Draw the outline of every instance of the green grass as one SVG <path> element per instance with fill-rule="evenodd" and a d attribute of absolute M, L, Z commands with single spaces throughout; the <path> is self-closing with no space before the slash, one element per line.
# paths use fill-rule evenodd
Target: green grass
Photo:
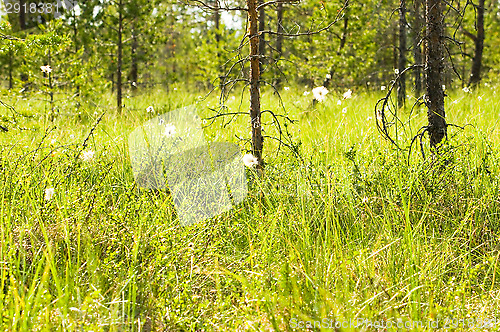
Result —
<path fill-rule="evenodd" d="M 254 179 L 247 199 L 234 210 L 189 227 L 180 227 L 169 193 L 136 189 L 128 157 L 127 134 L 150 116 L 145 109 L 152 104 L 160 114 L 198 101 L 202 117 L 217 103 L 214 96 L 205 101 L 186 91 L 156 92 L 126 98 L 123 115 L 115 114 L 111 95 L 76 107 L 72 102 L 58 101 L 59 112 L 51 122 L 46 103 L 34 97 L 2 96 L 2 100 L 15 106 L 16 114 L 4 109 L 4 120 L 10 121 L 10 132 L 1 134 L 0 308 L 2 329 L 16 331 L 79 331 L 292 330 L 302 321 L 365 319 L 372 321 L 398 322 L 439 320 L 440 327 L 447 325 L 463 331 L 472 320 L 498 319 L 500 302 L 500 211 L 499 120 L 500 103 L 493 89 L 467 94 L 460 90 L 447 97 L 447 121 L 457 125 L 472 124 L 462 129 L 449 127 L 449 139 L 437 156 L 422 159 L 415 144 L 408 164 L 408 151 L 398 151 L 380 136 L 375 125 L 374 105 L 381 96 L 354 91 L 353 98 L 337 104 L 341 92 L 331 92 L 326 101 L 310 109 L 311 95 L 303 96 L 304 88 L 289 88 L 282 96 L 289 117 L 298 121 L 287 126 L 300 157 L 285 147 L 277 154 L 277 142 L 269 139 L 265 142 L 266 173 L 261 182 Z M 246 115 L 220 130 L 221 120 L 206 129 L 207 138 L 240 144 L 243 151 L 250 145 L 235 138 L 250 136 Z M 399 112 L 407 130 L 400 127 L 398 141 L 404 147 L 425 122 L 426 110 L 421 106 L 410 113 L 409 107 Z M 277 96 L 266 90 L 262 97 L 263 108 L 282 114 Z M 74 158 L 80 150 L 95 150 L 95 159 L 89 162 Z M 269 112 L 263 120 L 267 134 L 276 135 Z M 240 95 L 228 101 L 229 111 L 238 111 Z M 52 200 L 44 200 L 44 189 L 55 188 Z M 249 107 L 245 97 L 240 107 L 243 112 Z M 103 120 L 94 127 L 96 119 L 104 112 Z M 374 330 L 366 326 L 346 330 Z"/>

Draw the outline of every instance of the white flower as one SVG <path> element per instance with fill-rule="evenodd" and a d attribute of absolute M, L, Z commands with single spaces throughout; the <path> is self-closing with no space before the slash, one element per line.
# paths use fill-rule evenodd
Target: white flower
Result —
<path fill-rule="evenodd" d="M 302 95 L 306 96 L 310 94 L 310 92 L 308 91 L 304 91 L 304 94 Z"/>
<path fill-rule="evenodd" d="M 446 90 L 446 86 L 444 85 L 442 85 L 442 90 L 445 91 Z"/>
<path fill-rule="evenodd" d="M 327 80 L 329 80 L 333 77 L 329 74 L 327 74 L 326 77 Z"/>
<path fill-rule="evenodd" d="M 340 106 L 342 103 L 341 99 L 340 101 L 339 99 L 337 102 L 337 106 L 338 104 Z"/>
<path fill-rule="evenodd" d="M 74 139 L 75 138 L 74 134 L 71 134 L 69 135 L 70 139 Z"/>
<path fill-rule="evenodd" d="M 177 88 L 172 89 L 175 91 L 177 91 Z"/>
<path fill-rule="evenodd" d="M 465 93 L 469 93 L 470 91 L 468 87 L 465 87 L 462 89 Z"/>
<path fill-rule="evenodd" d="M 45 65 L 47 66 L 41 66 L 40 68 L 43 73 L 51 73 L 52 71 L 52 67 L 51 69 L 50 65 Z"/>
<path fill-rule="evenodd" d="M 385 91 L 386 90 L 386 86 L 382 85 L 384 86 L 381 86 L 381 91 Z"/>
<path fill-rule="evenodd" d="M 81 159 L 86 162 L 89 162 L 93 160 L 95 155 L 94 151 L 90 150 L 86 151 L 84 151 L 81 155 Z"/>
<path fill-rule="evenodd" d="M 363 203 L 368 203 L 369 201 L 368 197 L 363 197 L 362 200 Z"/>
<path fill-rule="evenodd" d="M 233 100 L 236 100 L 236 98 L 237 97 L 233 96 L 232 95 L 231 100 L 235 101 Z"/>
<path fill-rule="evenodd" d="M 137 87 L 137 86 L 136 82 L 132 82 L 132 86 Z"/>
<path fill-rule="evenodd" d="M 366 120 L 367 121 L 371 121 L 372 119 L 371 115 L 370 117 L 369 115 Z"/>
<path fill-rule="evenodd" d="M 155 111 L 153 107 L 154 106 L 149 106 L 149 108 L 148 106 L 146 110 L 147 112 L 148 113 L 155 113 Z"/>
<path fill-rule="evenodd" d="M 176 127 L 172 124 L 166 124 L 165 127 L 165 133 L 164 133 L 166 137 L 171 137 L 175 135 L 176 131 Z"/>
<path fill-rule="evenodd" d="M 343 99 L 350 99 L 352 96 L 352 90 L 350 89 L 343 94 Z"/>
<path fill-rule="evenodd" d="M 347 112 L 347 108 L 343 108 L 342 111 L 343 114 L 346 114 Z"/>
<path fill-rule="evenodd" d="M 55 194 L 55 192 L 54 188 L 46 188 L 45 191 L 45 200 L 49 201 L 50 200 L 52 199 Z"/>
<path fill-rule="evenodd" d="M 288 87 L 284 87 L 285 92 L 286 91 L 290 90 L 290 88 Z"/>
<path fill-rule="evenodd" d="M 50 144 L 53 145 L 54 145 L 58 142 L 57 141 L 56 139 L 52 139 Z"/>
<path fill-rule="evenodd" d="M 250 168 L 255 167 L 257 164 L 258 166 L 258 158 L 253 156 L 252 154 L 245 154 L 242 159 L 243 159 L 243 161 L 244 165 Z"/>
<path fill-rule="evenodd" d="M 480 96 L 478 96 L 478 100 L 481 101 L 482 101 L 482 97 Z"/>
<path fill-rule="evenodd" d="M 395 69 L 394 71 L 397 76 L 399 73 L 399 69 Z"/>
<path fill-rule="evenodd" d="M 314 100 L 315 98 L 318 102 L 322 102 L 325 98 L 326 94 L 329 92 L 327 88 L 323 86 L 321 86 L 313 89 L 312 92 L 314 96 Z"/>

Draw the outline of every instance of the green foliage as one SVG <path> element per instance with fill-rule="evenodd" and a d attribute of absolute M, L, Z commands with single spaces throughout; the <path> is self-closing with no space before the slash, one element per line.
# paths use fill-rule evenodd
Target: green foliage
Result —
<path fill-rule="evenodd" d="M 42 103 L 34 104 L 19 97 L 8 101 L 27 116 L 19 124 L 33 131 L 4 133 L 0 156 L 3 179 L 0 185 L 1 201 L 0 284 L 3 291 L 0 303 L 3 330 L 89 330 L 97 331 L 142 330 L 151 325 L 152 330 L 234 330 L 238 329 L 291 330 L 297 321 L 365 319 L 392 322 L 400 320 L 497 319 L 499 280 L 498 262 L 500 163 L 498 145 L 500 134 L 495 121 L 497 105 L 495 91 L 449 93 L 449 121 L 474 124 L 463 130 L 450 130 L 450 139 L 440 155 L 425 160 L 415 151 L 407 164 L 406 155 L 381 142 L 370 111 L 378 96 L 354 93 L 353 98 L 337 105 L 337 96 L 330 96 L 313 112 L 304 113 L 296 106 L 310 101 L 293 87 L 282 96 L 297 124 L 288 128 L 298 146 L 301 159 L 287 150 L 276 156 L 277 143 L 269 142 L 266 149 L 266 176 L 237 209 L 189 227 L 180 227 L 169 192 L 136 189 L 128 160 L 126 143 L 128 133 L 150 116 L 145 108 L 153 103 L 160 113 L 195 101 L 197 96 L 178 91 L 166 95 L 162 90 L 150 95 L 131 97 L 121 117 L 108 112 L 97 126 L 93 125 L 103 108 L 85 107 L 83 115 L 62 115 L 46 123 Z M 206 129 L 207 137 L 230 142 L 247 130 L 245 121 L 237 121 L 221 132 L 216 124 Z M 273 108 L 279 105 L 277 97 L 265 89 L 262 99 Z M 414 126 L 425 121 L 425 112 L 416 112 Z M 239 108 L 239 101 L 229 99 L 228 106 L 233 112 Z M 54 197 L 46 198 L 45 189 L 54 188 Z M 268 134 L 275 134 L 273 126 L 264 123 Z M 106 105 L 106 95 L 96 103 Z M 82 154 L 93 150 L 93 158 Z M 199 104 L 203 116 L 205 104 Z M 215 97 L 204 102 L 216 103 Z"/>
<path fill-rule="evenodd" d="M 282 74 L 288 81 L 278 96 L 272 88 L 261 89 L 265 143 L 265 175 L 261 180 L 249 168 L 250 194 L 235 210 L 189 227 L 181 227 L 168 191 L 147 191 L 136 187 L 128 158 L 127 137 L 143 120 L 194 103 L 203 117 L 210 117 L 220 104 L 215 94 L 201 97 L 218 85 L 221 74 L 240 81 L 225 102 L 227 112 L 248 112 L 249 104 L 244 92 L 249 66 L 242 61 L 248 53 L 244 13 L 231 12 L 239 24 L 230 24 L 227 15 L 216 32 L 213 13 L 175 1 L 123 0 L 121 8 L 118 2 L 80 1 L 79 10 L 27 32 L 15 34 L 5 22 L 0 25 L 0 69 L 4 85 L 13 85 L 1 95 L 1 118 L 10 131 L 0 134 L 0 296 L 1 328 L 14 331 L 235 330 L 294 330 L 292 322 L 362 318 L 374 321 L 469 319 L 499 319 L 499 246 L 500 132 L 497 127 L 498 96 L 494 88 L 463 92 L 448 60 L 446 91 L 447 123 L 467 126 L 449 126 L 449 140 L 432 155 L 424 138 L 422 148 L 428 158 L 420 156 L 420 146 L 408 146 L 417 129 L 426 123 L 425 104 L 399 110 L 403 121 L 390 129 L 403 151 L 381 140 L 375 125 L 374 105 L 381 96 L 380 87 L 394 79 L 396 1 L 352 1 L 342 10 L 343 1 L 305 1 L 284 5 L 284 31 L 291 34 L 317 30 L 338 17 L 339 21 L 323 33 L 284 38 L 283 55 L 275 52 L 276 35 L 268 34 L 262 84 L 274 82 Z M 219 118 L 204 130 L 208 139 L 238 143 L 243 151 L 249 149 L 247 117 Z M 494 46 L 499 38 L 498 4 L 490 2 L 487 12 L 485 71 L 488 85 L 495 82 L 499 59 Z M 124 106 L 122 115 L 110 111 L 116 82 L 117 27 L 119 11 L 123 14 L 123 48 Z M 469 52 L 473 46 L 460 29 L 474 30 L 474 12 L 469 5 L 462 19 L 453 9 L 447 13 L 447 34 L 465 42 L 461 47 Z M 471 62 L 457 44 L 447 40 L 454 67 L 467 78 Z M 321 85 L 331 72 L 331 85 L 325 101 L 311 106 L 310 88 Z M 276 30 L 276 6 L 266 7 L 266 30 Z M 341 96 L 346 89 L 353 90 L 353 98 Z M 298 121 L 285 125 L 283 115 Z M 49 65 L 53 71 L 44 74 L 40 67 Z M 281 128 L 270 111 L 280 115 Z M 239 1 L 229 1 L 228 6 L 244 5 Z M 145 111 L 152 105 L 156 114 Z"/>

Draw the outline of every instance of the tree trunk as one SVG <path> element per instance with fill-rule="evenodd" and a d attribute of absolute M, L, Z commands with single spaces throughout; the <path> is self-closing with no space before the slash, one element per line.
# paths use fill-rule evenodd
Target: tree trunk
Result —
<path fill-rule="evenodd" d="M 258 23 L 257 0 L 247 0 L 249 25 L 250 55 L 250 109 L 252 140 L 252 155 L 258 159 L 258 164 L 257 169 L 261 172 L 263 165 L 262 155 L 263 145 L 263 140 L 261 128 L 260 81 L 260 77 L 259 28 Z"/>
<path fill-rule="evenodd" d="M 283 25 L 283 5 L 281 2 L 277 4 L 277 10 L 276 8 L 277 16 L 277 29 L 276 50 L 280 59 L 282 55 L 283 33 L 284 32 Z M 279 88 L 281 84 L 282 79 L 281 81 L 280 73 L 278 71 L 275 83 L 276 88 Z"/>
<path fill-rule="evenodd" d="M 12 47 L 12 45 L 9 50 L 9 55 L 8 62 L 9 68 L 8 66 L 9 78 L 9 90 L 12 90 L 13 88 L 13 56 L 14 58 Z"/>
<path fill-rule="evenodd" d="M 348 8 L 346 7 L 343 19 L 343 28 L 342 35 L 340 39 L 339 48 L 336 54 L 340 56 L 341 52 L 346 44 L 348 31 L 348 25 L 349 21 Z M 335 69 L 333 65 L 330 69 L 329 74 L 325 79 L 323 83 L 324 88 L 329 88 L 331 81 L 334 77 Z"/>
<path fill-rule="evenodd" d="M 220 16 L 219 1 L 217 0 L 214 1 L 214 7 L 216 8 L 214 11 L 214 18 L 213 16 L 214 21 L 215 35 L 216 47 L 217 67 L 217 71 L 219 78 L 219 87 L 222 93 L 222 91 L 224 87 L 224 75 L 222 67 L 222 62 L 220 49 L 221 45 L 220 46 L 221 40 L 220 22 L 221 20 Z"/>
<path fill-rule="evenodd" d="M 119 0 L 119 11 L 119 21 L 118 34 L 118 38 L 117 67 L 116 71 L 117 75 L 117 111 L 121 113 L 122 107 L 122 60 L 123 46 L 122 42 L 123 24 L 123 0 Z"/>
<path fill-rule="evenodd" d="M 259 51 L 261 56 L 260 65 L 260 69 L 261 75 L 263 72 L 263 68 L 265 52 L 265 36 L 266 35 L 262 34 L 259 39 Z M 259 31 L 264 31 L 265 29 L 265 18 L 266 20 L 265 11 L 265 7 L 261 7 L 259 10 Z M 258 5 L 260 5 L 265 2 L 261 0 L 260 0 Z"/>
<path fill-rule="evenodd" d="M 131 89 L 132 91 L 136 91 L 137 89 L 138 75 L 138 61 L 137 57 L 138 57 L 137 53 L 138 43 L 137 35 L 135 31 L 135 28 L 132 28 L 132 35 L 131 56 L 131 61 L 130 76 L 129 78 L 132 83 L 131 84 Z"/>
<path fill-rule="evenodd" d="M 20 28 L 21 30 L 25 30 L 26 28 L 26 17 L 25 12 L 24 10 L 20 10 L 19 13 L 19 18 Z M 19 2 L 20 8 L 24 8 L 25 2 L 25 0 L 19 0 Z"/>
<path fill-rule="evenodd" d="M 72 18 L 73 22 L 72 23 L 73 35 L 74 49 L 75 55 L 77 54 L 79 49 L 78 38 L 78 33 L 77 18 L 76 11 L 73 7 L 72 12 Z M 76 86 L 76 95 L 80 97 L 80 87 L 78 83 Z M 79 67 L 76 71 L 76 76 L 80 76 L 80 70 Z M 83 58 L 80 59 L 81 63 L 81 64 L 83 68 Z"/>
<path fill-rule="evenodd" d="M 398 68 L 399 72 L 398 93 L 398 107 L 402 107 L 405 103 L 406 99 L 406 78 L 403 72 L 406 67 L 406 54 L 407 50 L 406 39 L 406 17 L 405 19 L 406 11 L 406 0 L 401 0 L 399 10 L 400 14 L 399 25 L 399 55 Z"/>
<path fill-rule="evenodd" d="M 397 26 L 394 26 L 393 30 L 392 39 L 393 51 L 392 58 L 393 66 L 393 70 L 396 70 L 398 67 L 399 69 L 398 62 L 399 57 L 398 42 L 398 37 Z M 393 72 L 391 75 L 394 74 Z"/>
<path fill-rule="evenodd" d="M 444 27 L 443 0 L 426 0 L 426 64 L 425 68 L 426 78 L 426 104 L 428 108 L 428 126 L 427 128 L 430 139 L 430 144 L 431 148 L 435 148 L 442 140 L 446 135 L 447 126 L 445 121 L 444 92 L 442 86 L 442 80 L 444 68 L 444 54 L 443 49 Z"/>
<path fill-rule="evenodd" d="M 414 61 L 416 65 L 422 65 L 422 59 L 421 40 L 422 22 L 420 9 L 421 5 L 421 0 L 414 0 L 414 16 L 413 33 L 414 55 Z M 417 66 L 414 70 L 415 88 L 415 96 L 420 97 L 422 90 L 422 81 L 421 68 Z"/>
<path fill-rule="evenodd" d="M 475 86 L 480 82 L 481 78 L 481 73 L 482 59 L 484 44 L 485 35 L 484 26 L 484 10 L 485 12 L 484 4 L 485 0 L 479 0 L 479 4 L 475 6 L 477 14 L 476 22 L 477 28 L 477 34 L 474 39 L 475 45 L 475 51 L 471 70 L 471 74 L 469 80 L 469 85 Z"/>

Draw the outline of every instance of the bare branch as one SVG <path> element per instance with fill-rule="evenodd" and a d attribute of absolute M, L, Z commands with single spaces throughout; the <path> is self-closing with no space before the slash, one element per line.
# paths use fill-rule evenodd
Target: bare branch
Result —
<path fill-rule="evenodd" d="M 300 2 L 300 0 L 273 0 L 275 1 L 270 1 L 260 4 L 262 5 L 257 6 L 257 10 L 266 7 L 270 5 L 277 4 L 299 4 Z"/>
<path fill-rule="evenodd" d="M 201 7 L 208 10 L 217 11 L 221 10 L 226 11 L 247 11 L 247 8 L 241 7 L 226 7 L 220 6 L 219 0 L 218 2 L 217 0 L 218 5 L 216 6 L 211 5 L 206 3 L 206 2 L 199 0 L 183 0 L 182 2 L 188 5 L 194 5 L 190 2 L 193 2 L 197 4 Z"/>
<path fill-rule="evenodd" d="M 26 40 L 15 37 L 3 34 L 4 33 L 0 33 L 0 38 L 6 40 L 10 40 L 14 41 L 23 42 Z"/>
<path fill-rule="evenodd" d="M 322 28 L 318 30 L 313 31 L 309 31 L 302 33 L 294 33 L 296 34 L 290 33 L 279 33 L 275 31 L 266 30 L 258 32 L 260 34 L 279 35 L 287 37 L 293 37 L 306 36 L 318 34 L 329 29 L 340 20 L 339 16 L 337 18 L 325 27 Z"/>
<path fill-rule="evenodd" d="M 463 34 L 471 39 L 475 42 L 477 40 L 477 36 L 468 31 L 468 30 L 464 28 L 460 29 L 462 30 Z"/>

